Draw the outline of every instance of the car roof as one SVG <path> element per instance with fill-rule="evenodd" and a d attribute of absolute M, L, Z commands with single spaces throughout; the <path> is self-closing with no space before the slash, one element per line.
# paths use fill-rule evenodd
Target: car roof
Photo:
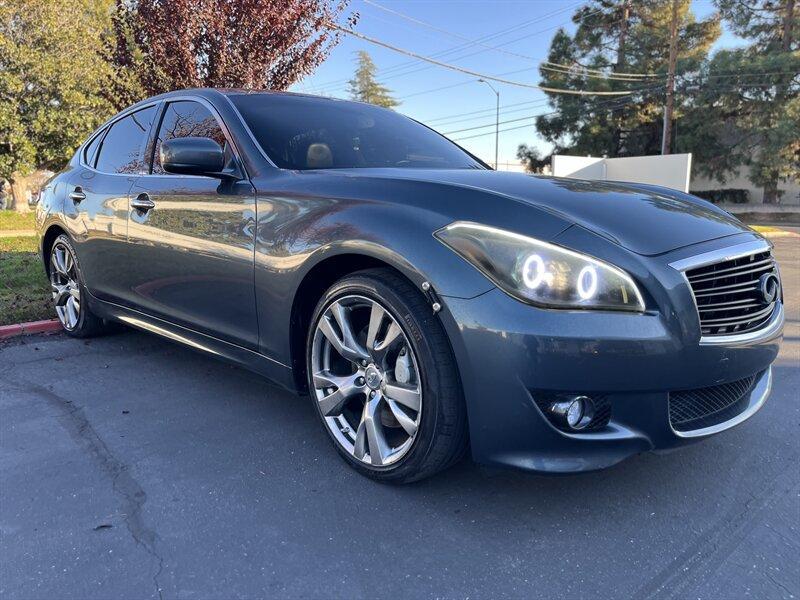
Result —
<path fill-rule="evenodd" d="M 323 102 L 327 101 L 331 102 L 357 104 L 366 104 L 359 101 L 295 92 L 272 90 L 263 90 L 239 88 L 187 88 L 167 92 L 146 98 L 125 109 L 127 111 L 152 102 L 188 95 L 201 97 L 210 100 L 220 100 L 224 97 L 254 95 L 299 98 Z"/>

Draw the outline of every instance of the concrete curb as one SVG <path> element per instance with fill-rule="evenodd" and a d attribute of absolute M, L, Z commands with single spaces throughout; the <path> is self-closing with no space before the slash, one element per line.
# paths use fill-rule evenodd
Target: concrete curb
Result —
<path fill-rule="evenodd" d="M 777 232 L 761 232 L 761 235 L 767 238 L 775 238 L 796 237 L 800 237 L 800 234 L 792 232 L 786 231 L 781 231 Z"/>
<path fill-rule="evenodd" d="M 40 333 L 53 333 L 62 330 L 60 322 L 56 319 L 46 320 L 16 324 L 0 326 L 0 340 L 18 336 L 35 334 Z"/>
<path fill-rule="evenodd" d="M 751 228 L 763 236 L 767 238 L 797 237 L 800 237 L 800 234 L 782 229 L 780 227 L 768 226 L 750 225 Z"/>

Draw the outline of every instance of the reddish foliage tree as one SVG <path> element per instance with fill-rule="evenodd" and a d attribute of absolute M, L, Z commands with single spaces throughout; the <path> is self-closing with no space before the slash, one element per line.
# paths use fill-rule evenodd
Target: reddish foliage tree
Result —
<path fill-rule="evenodd" d="M 253 89 L 285 89 L 304 75 L 310 74 L 327 56 L 341 34 L 329 27 L 345 10 L 349 0 L 117 0 L 113 39 L 109 41 L 115 75 L 110 91 L 111 100 L 119 107 L 127 106 L 133 101 L 170 90 L 197 87 L 229 87 Z M 350 27 L 356 22 L 357 13 L 347 17 Z"/>

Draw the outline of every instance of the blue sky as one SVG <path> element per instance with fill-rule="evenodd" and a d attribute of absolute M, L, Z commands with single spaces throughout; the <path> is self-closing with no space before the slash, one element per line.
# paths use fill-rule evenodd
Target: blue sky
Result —
<path fill-rule="evenodd" d="M 352 0 L 350 9 L 359 12 L 358 32 L 425 56 L 448 51 L 439 60 L 482 73 L 497 75 L 507 72 L 506 78 L 532 84 L 539 83 L 538 62 L 545 59 L 553 35 L 560 26 L 572 31 L 571 15 L 583 2 L 548 0 L 371 0 L 377 4 L 435 26 L 451 35 L 413 23 L 363 0 Z M 355 52 L 367 49 L 378 68 L 378 78 L 402 102 L 397 110 L 434 127 L 490 163 L 494 161 L 495 94 L 486 84 L 477 82 L 475 77 L 417 61 L 359 39 L 346 36 L 314 74 L 292 87 L 292 91 L 347 97 L 346 82 L 355 70 Z M 521 143 L 534 144 L 544 151 L 550 149 L 536 134 L 532 123 L 535 115 L 548 110 L 544 94 L 539 91 L 491 82 L 500 93 L 501 120 L 521 119 L 501 126 L 499 150 L 500 162 L 516 162 L 516 148 Z M 503 48 L 509 53 L 502 53 L 479 46 L 454 50 L 472 40 L 503 31 L 500 35 L 482 43 Z M 699 19 L 714 10 L 711 0 L 693 0 L 693 10 Z M 726 32 L 716 47 L 734 45 L 738 40 Z"/>

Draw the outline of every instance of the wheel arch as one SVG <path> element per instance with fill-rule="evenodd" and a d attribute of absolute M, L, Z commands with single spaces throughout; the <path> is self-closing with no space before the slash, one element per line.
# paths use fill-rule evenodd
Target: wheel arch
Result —
<path fill-rule="evenodd" d="M 49 275 L 50 252 L 55 241 L 62 234 L 68 235 L 66 230 L 60 224 L 51 224 L 45 231 L 42 237 L 41 248 L 41 253 L 43 264 L 45 269 L 45 273 Z"/>
<path fill-rule="evenodd" d="M 345 252 L 323 258 L 307 271 L 296 290 L 292 304 L 290 320 L 290 348 L 291 362 L 296 388 L 302 395 L 308 392 L 306 365 L 306 341 L 313 312 L 324 293 L 339 279 L 356 272 L 372 268 L 389 268 L 416 286 L 414 279 L 422 279 L 422 275 L 415 271 L 409 273 L 407 268 L 403 268 L 389 259 L 362 252 Z"/>

